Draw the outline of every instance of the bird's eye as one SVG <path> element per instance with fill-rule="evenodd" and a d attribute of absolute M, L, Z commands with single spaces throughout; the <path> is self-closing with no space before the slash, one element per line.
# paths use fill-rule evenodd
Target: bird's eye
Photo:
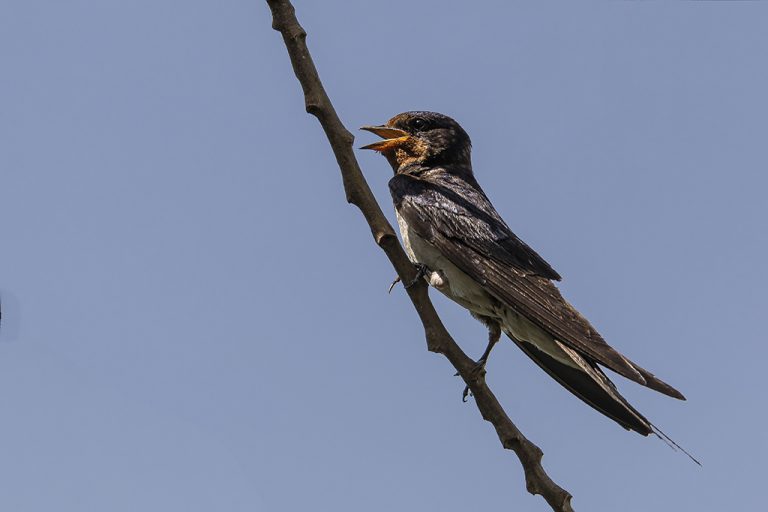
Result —
<path fill-rule="evenodd" d="M 412 127 L 417 130 L 424 130 L 427 126 L 427 121 L 422 118 L 415 118 L 411 123 Z"/>

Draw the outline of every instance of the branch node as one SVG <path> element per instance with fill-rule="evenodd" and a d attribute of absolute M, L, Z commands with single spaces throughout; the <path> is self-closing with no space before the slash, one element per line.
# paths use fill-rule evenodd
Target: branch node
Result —
<path fill-rule="evenodd" d="M 397 241 L 397 237 L 395 236 L 394 232 L 390 232 L 381 230 L 374 233 L 374 238 L 376 242 L 381 248 L 385 248 L 391 244 L 395 243 Z"/>
<path fill-rule="evenodd" d="M 355 138 L 353 134 L 344 128 L 340 135 L 342 143 L 349 146 L 351 150 L 354 143 Z"/>
<path fill-rule="evenodd" d="M 435 353 L 441 354 L 445 354 L 446 349 L 443 337 L 433 328 L 427 327 L 425 331 L 427 346 L 428 351 Z"/>

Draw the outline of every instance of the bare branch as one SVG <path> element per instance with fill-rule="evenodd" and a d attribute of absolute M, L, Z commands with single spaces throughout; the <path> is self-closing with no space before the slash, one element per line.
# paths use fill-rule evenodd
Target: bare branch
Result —
<path fill-rule="evenodd" d="M 358 207 L 368 223 L 375 241 L 387 256 L 403 282 L 412 282 L 416 275 L 416 270 L 407 257 L 392 228 L 375 199 L 361 171 L 353 151 L 353 136 L 340 121 L 330 100 L 325 91 L 305 42 L 306 33 L 297 20 L 294 9 L 289 0 L 267 0 L 273 16 L 273 28 L 282 34 L 295 73 L 304 91 L 306 110 L 319 120 L 332 148 L 340 169 L 348 202 Z M 423 325 L 429 350 L 444 355 L 456 369 L 474 395 L 476 404 L 483 418 L 493 425 L 504 448 L 515 451 L 524 469 L 527 490 L 544 498 L 555 512 L 572 512 L 571 495 L 552 481 L 541 465 L 542 451 L 525 437 L 510 419 L 486 383 L 482 372 L 473 371 L 476 363 L 464 353 L 447 331 L 428 297 L 427 286 L 422 279 L 406 289 Z"/>

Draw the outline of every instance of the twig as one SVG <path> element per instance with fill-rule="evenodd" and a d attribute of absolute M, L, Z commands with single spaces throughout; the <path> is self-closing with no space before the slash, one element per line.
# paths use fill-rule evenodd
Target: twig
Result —
<path fill-rule="evenodd" d="M 353 151 L 353 136 L 340 121 L 325 91 L 305 42 L 306 33 L 297 20 L 294 8 L 289 0 L 267 0 L 273 16 L 272 27 L 282 34 L 295 73 L 303 89 L 306 111 L 318 119 L 328 139 L 341 171 L 347 201 L 359 208 L 369 225 L 375 241 L 387 256 L 403 282 L 413 282 L 418 272 L 407 257 L 392 228 L 375 199 L 361 171 Z M 456 369 L 474 395 L 476 404 L 483 418 L 493 425 L 504 448 L 515 451 L 524 469 L 527 490 L 544 498 L 555 512 L 572 512 L 571 495 L 552 481 L 541 465 L 543 452 L 523 435 L 510 419 L 486 383 L 482 372 L 472 371 L 477 364 L 464 353 L 447 331 L 429 299 L 426 284 L 423 280 L 405 289 L 424 326 L 428 350 L 444 355 Z"/>

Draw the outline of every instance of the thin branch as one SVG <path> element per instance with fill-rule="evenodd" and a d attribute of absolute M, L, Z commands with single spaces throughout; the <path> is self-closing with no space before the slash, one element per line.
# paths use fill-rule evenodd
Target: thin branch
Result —
<path fill-rule="evenodd" d="M 289 0 L 267 0 L 273 16 L 273 28 L 282 34 L 295 73 L 304 91 L 306 111 L 318 119 L 328 139 L 341 171 L 347 201 L 359 208 L 369 225 L 374 239 L 387 256 L 403 282 L 412 282 L 416 275 L 416 270 L 407 257 L 392 228 L 375 199 L 361 171 L 353 151 L 353 136 L 342 124 L 322 84 L 306 44 L 306 33 L 296 18 L 294 8 Z M 423 325 L 429 350 L 444 355 L 456 369 L 474 395 L 476 404 L 483 418 L 493 425 L 504 448 L 515 452 L 524 469 L 527 491 L 541 495 L 555 512 L 572 512 L 571 495 L 552 481 L 541 465 L 543 452 L 525 437 L 510 419 L 486 383 L 483 373 L 474 371 L 476 363 L 464 353 L 447 331 L 428 297 L 427 286 L 422 279 L 406 289 Z"/>

